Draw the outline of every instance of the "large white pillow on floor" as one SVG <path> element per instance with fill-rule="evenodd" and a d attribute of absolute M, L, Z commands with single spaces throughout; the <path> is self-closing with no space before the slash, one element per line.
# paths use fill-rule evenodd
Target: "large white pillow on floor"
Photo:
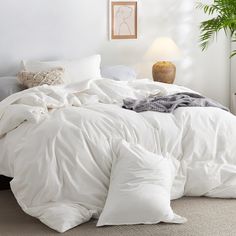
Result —
<path fill-rule="evenodd" d="M 125 141 L 120 141 L 113 145 L 113 149 L 115 154 L 111 175 L 109 191 L 104 208 L 98 221 L 97 226 L 112 225 L 146 224 L 155 224 L 160 222 L 175 223 L 183 223 L 187 220 L 173 213 L 170 204 L 170 192 L 173 180 L 171 160 L 149 152 L 140 146 L 129 144 Z"/>
<path fill-rule="evenodd" d="M 37 72 L 46 71 L 57 67 L 62 67 L 65 71 L 65 77 L 66 83 L 80 82 L 85 80 L 97 78 L 101 78 L 101 73 L 100 69 L 101 63 L 101 56 L 99 55 L 95 55 L 88 57 L 78 60 L 74 60 L 52 61 L 48 61 L 44 62 L 40 61 L 22 61 L 23 69 L 24 70 L 32 72 Z"/>

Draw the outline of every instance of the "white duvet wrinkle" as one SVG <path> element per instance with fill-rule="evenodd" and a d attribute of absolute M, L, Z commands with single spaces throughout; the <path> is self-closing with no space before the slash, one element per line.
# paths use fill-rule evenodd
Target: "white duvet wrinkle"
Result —
<path fill-rule="evenodd" d="M 98 158 L 101 157 L 102 153 L 99 153 L 99 150 L 96 150 L 97 145 L 99 145 L 99 143 L 94 143 L 90 141 L 90 140 L 86 138 L 86 141 L 87 151 L 91 153 L 91 158 L 95 168 L 96 168 L 97 172 L 98 170 L 100 174 L 101 175 L 107 180 L 109 179 L 109 175 L 106 174 L 108 173 L 104 173 L 101 167 L 101 160 L 105 160 L 101 158 L 102 159 Z M 106 155 L 111 158 L 110 163 L 110 165 L 108 167 L 109 171 L 111 168 L 112 162 L 112 158 L 111 151 Z M 107 187 L 107 182 L 104 183 L 104 187 Z M 107 142 L 109 142 L 108 139 Z M 109 146 L 109 145 L 110 144 L 106 145 Z M 110 175 L 110 171 L 109 172 Z M 98 155 L 99 154 L 101 155 Z M 100 184 L 100 181 L 99 182 Z"/>
<path fill-rule="evenodd" d="M 44 208 L 46 207 L 44 207 L 41 205 L 41 208 L 40 205 L 36 205 L 38 206 L 37 210 L 36 208 L 32 209 L 30 208 L 24 207 L 24 210 L 28 213 L 34 216 L 39 217 L 37 213 L 38 210 L 43 207 Z M 53 203 L 54 199 L 53 201 L 53 195 L 50 201 L 47 200 L 46 199 L 45 197 L 47 196 L 43 195 L 41 196 L 44 198 L 41 198 L 41 203 L 42 205 L 42 199 L 46 200 L 46 202 L 48 202 L 47 204 L 49 207 L 49 205 Z M 43 214 L 49 214 L 47 213 L 46 212 L 48 212 L 48 208 L 47 206 L 47 209 L 45 209 L 44 213 L 41 214 L 45 215 Z M 48 191 L 47 187 L 45 190 L 43 189 L 40 190 L 46 192 L 48 192 Z M 54 191 L 55 191 L 55 188 L 49 188 Z M 47 224 L 51 227 L 51 221 L 50 222 L 50 223 Z M 20 203 L 20 205 L 24 206 L 24 204 Z M 48 187 L 51 186 L 53 185 L 49 185 Z M 55 216 L 51 216 L 51 218 L 53 217 Z M 42 222 L 46 222 L 48 221 L 44 221 Z M 53 228 L 55 229 L 55 227 L 52 227 Z M 62 164 L 61 167 L 63 167 Z M 61 201 L 57 202 L 60 203 L 60 202 Z M 84 222 L 83 220 L 82 224 Z M 58 229 L 57 229 L 57 230 L 61 231 Z M 44 183 L 45 185 L 45 180 Z M 14 190 L 14 185 L 13 188 Z M 54 185 L 56 184 L 52 184 Z M 53 172 L 53 169 L 52 170 Z M 47 184 L 47 181 L 46 182 Z M 55 192 L 54 193 L 55 195 Z M 17 197 L 17 194 L 16 195 Z M 60 207 L 60 204 L 59 205 Z M 63 217 L 64 219 L 64 216 Z"/>
<path fill-rule="evenodd" d="M 83 141 L 86 137 L 82 132 L 81 134 L 81 141 L 76 141 L 77 145 L 83 149 L 79 148 L 78 149 L 78 154 L 77 152 L 73 155 L 75 160 L 74 166 L 75 166 L 79 167 L 80 171 L 80 176 L 83 172 L 84 177 L 84 181 L 87 180 L 87 182 L 92 182 L 97 185 L 97 188 L 103 189 L 105 193 L 109 179 L 109 170 L 107 171 L 108 166 L 106 161 L 106 166 L 103 166 L 105 162 L 101 160 L 103 158 L 104 154 L 98 149 L 98 157 L 96 157 L 100 159 L 100 164 L 98 166 L 99 160 L 94 161 L 92 154 L 89 150 L 91 149 L 87 147 L 87 143 Z M 96 174 L 100 176 L 99 178 L 93 177 L 95 176 L 91 174 L 94 173 L 98 173 Z M 93 145 L 95 149 L 96 144 L 92 144 L 92 142 L 88 142 L 89 146 Z M 78 185 L 82 188 L 84 186 Z M 88 154 L 89 152 L 89 156 L 87 156 Z M 86 192 L 85 190 L 85 194 L 86 196 Z M 100 151 L 100 156 L 99 154 Z M 107 155 L 106 158 L 107 160 Z M 94 196 L 89 196 L 92 197 Z"/>
<path fill-rule="evenodd" d="M 154 149 L 149 149 L 147 150 L 152 150 L 156 153 L 161 154 L 164 156 L 172 156 L 177 159 L 179 160 L 182 158 L 183 154 L 182 145 L 183 131 L 183 127 L 182 120 L 180 120 L 173 114 L 167 114 L 155 112 L 149 111 L 151 112 L 148 112 L 140 113 L 153 128 L 153 134 L 156 148 Z"/>
<path fill-rule="evenodd" d="M 47 117 L 47 112 L 44 108 L 38 107 L 32 107 L 27 105 L 21 104 L 13 104 L 9 106 L 8 106 L 2 114 L 0 125 L 0 137 L 4 135 L 13 130 L 23 123 L 27 121 L 33 123 L 38 123 Z"/>

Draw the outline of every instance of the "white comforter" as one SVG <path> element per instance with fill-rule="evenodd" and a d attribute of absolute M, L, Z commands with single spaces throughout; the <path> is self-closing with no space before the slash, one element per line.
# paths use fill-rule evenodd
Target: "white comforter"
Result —
<path fill-rule="evenodd" d="M 190 196 L 202 196 L 232 198 L 236 198 L 236 117 L 228 112 L 215 108 L 179 108 L 172 114 L 153 112 L 136 113 L 121 108 L 122 100 L 127 97 L 138 98 L 157 93 L 165 95 L 180 92 L 191 91 L 186 88 L 158 83 L 154 83 L 148 80 L 141 80 L 130 82 L 120 82 L 104 79 L 97 79 L 67 86 L 54 87 L 44 86 L 27 90 L 13 95 L 0 103 L 0 174 L 13 177 L 11 188 L 19 204 L 26 213 L 36 217 L 49 226 L 61 232 L 87 221 L 92 217 L 98 217 L 104 205 L 108 189 L 112 160 L 112 153 L 111 142 L 115 139 L 123 139 L 131 143 L 139 144 L 149 151 L 178 160 L 180 164 L 172 189 L 172 199 L 180 198 L 185 195 Z"/>

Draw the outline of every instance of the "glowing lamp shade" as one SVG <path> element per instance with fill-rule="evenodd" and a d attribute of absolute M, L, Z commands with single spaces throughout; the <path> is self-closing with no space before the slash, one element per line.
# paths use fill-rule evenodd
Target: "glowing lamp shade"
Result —
<path fill-rule="evenodd" d="M 146 58 L 153 61 L 172 61 L 178 59 L 180 56 L 180 50 L 173 40 L 170 38 L 165 37 L 161 37 L 156 39 L 149 48 L 146 54 Z"/>

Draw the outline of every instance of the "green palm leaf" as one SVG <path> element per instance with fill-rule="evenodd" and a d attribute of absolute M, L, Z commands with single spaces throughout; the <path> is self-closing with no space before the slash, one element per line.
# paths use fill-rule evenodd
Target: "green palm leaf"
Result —
<path fill-rule="evenodd" d="M 201 33 L 200 38 L 200 45 L 202 49 L 202 50 L 206 50 L 211 42 L 214 40 L 219 31 L 224 30 L 224 31 L 226 35 L 231 37 L 233 42 L 236 42 L 236 0 L 214 0 L 213 4 L 209 5 L 198 2 L 196 7 L 200 9 L 201 9 L 212 18 L 208 20 L 202 22 L 200 26 Z M 232 51 L 231 57 L 232 57 L 236 55 L 236 51 Z"/>
<path fill-rule="evenodd" d="M 234 50 L 231 54 L 230 58 L 233 58 L 231 57 L 236 56 L 236 50 Z"/>

